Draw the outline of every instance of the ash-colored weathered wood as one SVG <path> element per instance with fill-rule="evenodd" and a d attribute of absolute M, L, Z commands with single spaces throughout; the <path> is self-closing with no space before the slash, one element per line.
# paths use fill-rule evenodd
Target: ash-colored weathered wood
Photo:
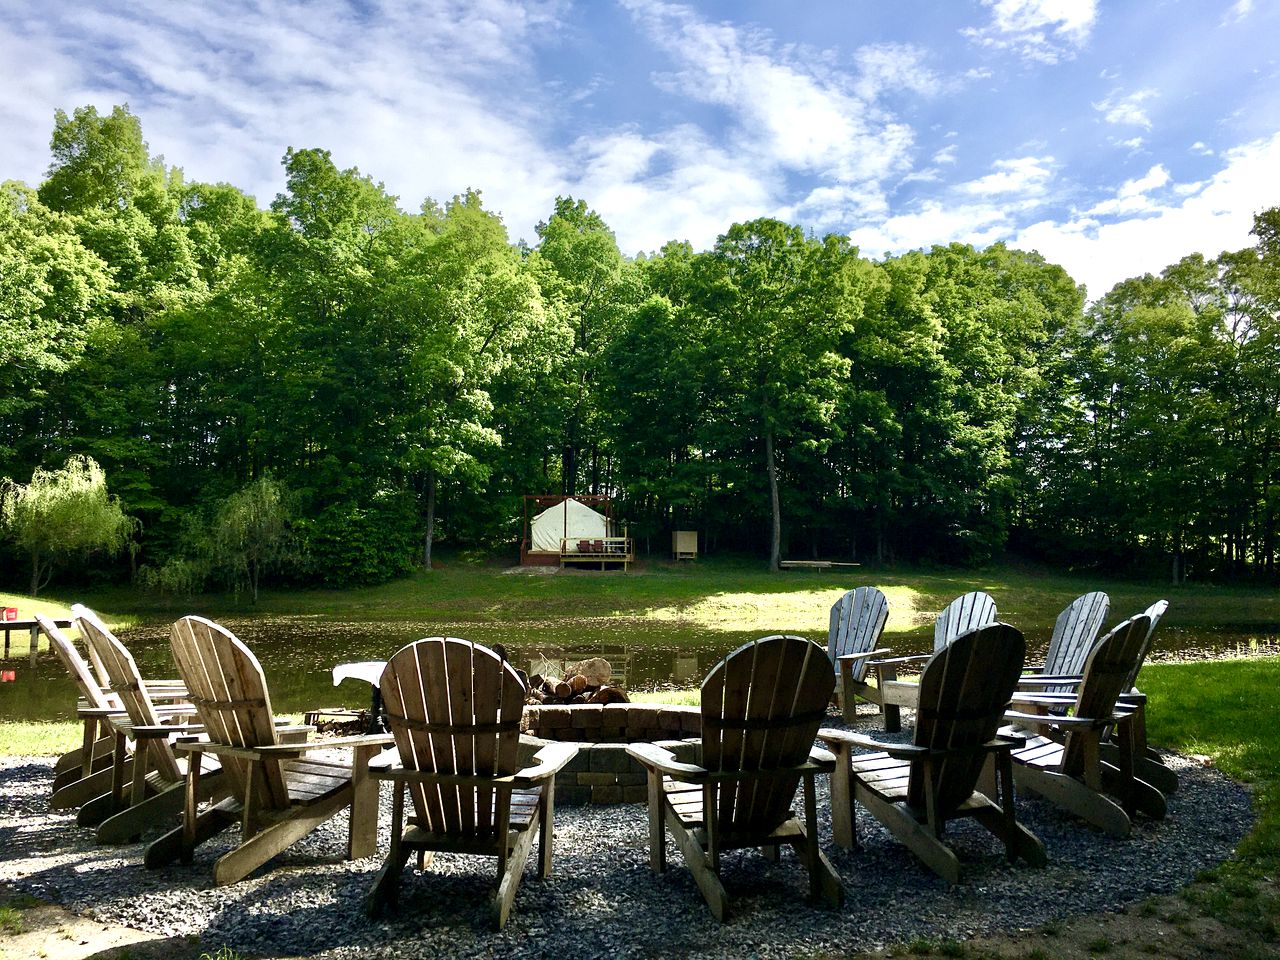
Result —
<path fill-rule="evenodd" d="M 876 687 L 884 718 L 885 732 L 894 733 L 901 729 L 900 710 L 902 706 L 915 707 L 919 694 L 918 684 L 899 681 L 897 672 L 906 665 L 922 665 L 930 659 L 930 655 L 918 655 L 870 661 L 868 668 L 876 674 Z M 934 633 L 934 654 L 938 652 L 962 634 L 997 621 L 997 609 L 993 597 L 981 591 L 972 591 L 951 601 L 936 617 Z"/>
<path fill-rule="evenodd" d="M 374 772 L 371 776 L 393 782 L 392 843 L 366 905 L 372 915 L 397 901 L 401 874 L 410 854 L 417 852 L 422 870 L 436 851 L 493 855 L 499 864 L 491 915 L 499 928 L 505 925 L 537 832 L 540 844 L 539 875 L 549 875 L 552 863 L 554 775 L 578 752 L 575 744 L 550 744 L 538 753 L 536 766 L 516 770 L 519 727 L 526 689 L 514 668 L 491 649 L 456 638 L 434 637 L 408 644 L 389 660 L 379 684 L 400 761 L 398 767 Z M 408 791 L 416 816 L 405 822 L 403 794 Z"/>
<path fill-rule="evenodd" d="M 854 804 L 860 803 L 935 872 L 953 885 L 961 880 L 960 861 L 942 839 L 946 822 L 961 818 L 974 818 L 1001 840 L 1011 861 L 1020 857 L 1035 867 L 1045 864 L 1045 851 L 1039 840 L 1016 820 L 1012 800 L 1012 778 L 1008 760 L 1012 744 L 995 739 L 1022 668 L 1026 645 L 1020 632 L 1005 623 L 984 625 L 950 640 L 929 661 L 920 679 L 917 722 L 912 746 L 886 744 L 848 731 L 820 730 L 817 737 L 836 751 L 837 761 L 832 790 L 834 836 L 838 844 L 850 848 L 856 845 Z M 977 789 L 986 765 L 996 764 L 998 794 L 987 795 Z M 855 747 L 879 751 L 855 756 Z"/>
<path fill-rule="evenodd" d="M 830 660 L 818 645 L 796 636 L 771 636 L 740 646 L 711 670 L 701 688 L 702 738 L 699 764 L 681 763 L 668 751 L 653 744 L 632 744 L 627 751 L 648 770 L 651 864 L 656 872 L 665 868 L 665 827 L 669 829 L 713 915 L 723 921 L 730 907 L 719 875 L 721 853 L 731 849 L 793 847 L 809 871 L 811 894 L 837 906 L 844 895 L 837 874 L 816 846 L 816 812 L 812 791 L 813 777 L 831 771 L 831 755 L 813 749 L 813 740 L 836 682 Z M 806 781 L 804 824 L 796 817 L 791 808 L 799 781 Z"/>
<path fill-rule="evenodd" d="M 176 859 L 190 860 L 197 845 L 234 823 L 241 824 L 240 844 L 214 862 L 214 882 L 221 885 L 238 881 L 346 807 L 351 807 L 347 852 L 354 857 L 372 849 L 376 827 L 376 787 L 371 789 L 366 770 L 371 757 L 389 737 L 344 738 L 332 744 L 354 749 L 350 765 L 303 757 L 307 750 L 330 747 L 296 740 L 275 723 L 265 677 L 255 655 L 225 628 L 199 617 L 184 617 L 171 629 L 171 650 L 210 742 L 178 743 L 177 750 L 194 755 L 188 766 L 183 825 L 158 839 L 146 850 L 146 866 L 157 867 Z M 199 811 L 198 800 L 204 778 L 197 758 L 205 752 L 220 759 L 225 783 L 224 798 Z"/>
<path fill-rule="evenodd" d="M 861 586 L 844 594 L 831 608 L 828 641 L 828 654 L 835 666 L 837 677 L 837 698 L 846 722 L 852 722 L 856 716 L 856 699 L 861 698 L 880 705 L 876 687 L 866 682 L 867 665 L 881 638 L 889 613 L 889 604 L 883 593 L 873 586 Z M 882 655 L 889 651 L 878 651 Z"/>
<path fill-rule="evenodd" d="M 115 698 L 124 714 L 108 718 L 118 735 L 109 804 L 82 807 L 79 820 L 90 826 L 100 813 L 109 814 L 96 824 L 99 843 L 121 843 L 130 841 L 149 827 L 163 825 L 181 809 L 185 772 L 173 750 L 170 736 L 138 736 L 137 729 L 162 727 L 162 719 L 182 719 L 182 713 L 159 713 L 131 653 L 93 612 L 80 604 L 70 610 L 76 627 L 106 679 L 106 692 Z M 209 796 L 220 787 L 217 766 L 201 782 Z M 134 743 L 132 770 L 125 770 L 126 739 Z"/>
<path fill-rule="evenodd" d="M 1133 710 L 1117 709 L 1117 702 L 1140 663 L 1150 632 L 1151 618 L 1142 613 L 1118 625 L 1094 647 L 1088 658 L 1074 701 L 1061 716 L 1062 697 L 1022 694 L 1014 697 L 1015 710 L 1008 714 L 1019 730 L 1032 732 L 1013 753 L 1014 775 L 1019 788 L 1040 794 L 1112 835 L 1129 835 L 1132 816 L 1138 809 L 1157 819 L 1165 814 L 1163 795 L 1135 773 Z M 1102 759 L 1101 740 L 1113 726 L 1118 744 L 1113 763 Z M 1026 708 L 1039 708 L 1037 713 L 1026 712 Z"/>
<path fill-rule="evenodd" d="M 1107 593 L 1096 591 L 1079 596 L 1061 612 L 1057 618 L 1050 639 L 1042 673 L 1049 676 L 1076 675 L 1082 673 L 1087 658 L 1098 639 L 1098 635 L 1109 608 L 1110 601 Z M 1040 692 L 1058 692 L 1066 687 L 1045 689 Z"/>

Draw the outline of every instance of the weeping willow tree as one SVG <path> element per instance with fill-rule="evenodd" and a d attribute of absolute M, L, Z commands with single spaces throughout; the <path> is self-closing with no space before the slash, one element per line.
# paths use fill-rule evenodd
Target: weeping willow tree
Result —
<path fill-rule="evenodd" d="M 125 515 L 118 498 L 109 495 L 104 471 L 92 458 L 73 455 L 60 470 L 36 469 L 28 485 L 6 480 L 0 490 L 0 525 L 29 556 L 31 564 L 30 592 L 34 597 L 49 582 L 57 563 L 98 552 L 115 554 L 130 541 L 138 525 L 136 520 Z"/>
<path fill-rule="evenodd" d="M 290 495 L 284 486 L 267 474 L 250 483 L 223 501 L 214 520 L 210 544 L 214 565 L 224 570 L 236 591 L 246 586 L 255 604 L 258 599 L 260 579 L 264 572 L 286 559 L 289 547 Z"/>

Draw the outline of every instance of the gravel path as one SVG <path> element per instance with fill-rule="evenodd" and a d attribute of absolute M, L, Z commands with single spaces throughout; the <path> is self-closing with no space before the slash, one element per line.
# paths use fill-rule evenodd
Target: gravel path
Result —
<path fill-rule="evenodd" d="M 360 909 L 379 864 L 376 859 L 342 862 L 347 817 L 340 815 L 247 881 L 220 890 L 211 887 L 211 861 L 232 844 L 230 835 L 202 845 L 193 864 L 152 872 L 141 867 L 142 845 L 98 847 L 71 814 L 48 812 L 51 761 L 46 758 L 0 758 L 0 881 L 96 918 L 169 936 L 199 935 L 210 948 L 226 945 L 247 955 L 414 958 L 520 956 L 557 958 L 787 956 L 832 950 L 869 949 L 918 937 L 962 939 L 977 934 L 1034 927 L 1051 919 L 1110 910 L 1145 896 L 1173 891 L 1228 855 L 1253 822 L 1244 788 L 1192 760 L 1172 757 L 1182 784 L 1163 823 L 1139 818 L 1132 836 L 1122 841 L 1105 836 L 1036 799 L 1018 798 L 1019 818 L 1045 841 L 1051 863 L 1044 871 L 1006 864 L 994 839 L 973 824 L 956 823 L 947 832 L 966 869 L 966 883 L 949 889 L 860 808 L 857 827 L 864 848 L 852 853 L 833 847 L 825 783 L 819 787 L 820 841 L 846 886 L 846 902 L 838 912 L 808 905 L 806 875 L 790 852 L 774 865 L 752 850 L 726 855 L 722 875 L 732 904 L 729 924 L 716 924 L 674 849 L 666 875 L 650 873 L 643 806 L 561 807 L 557 813 L 555 873 L 539 882 L 530 862 L 505 931 L 490 930 L 486 896 L 493 881 L 493 859 L 440 855 L 426 877 L 407 870 L 399 912 L 374 923 Z M 390 802 L 384 789 L 380 840 L 386 848 Z"/>

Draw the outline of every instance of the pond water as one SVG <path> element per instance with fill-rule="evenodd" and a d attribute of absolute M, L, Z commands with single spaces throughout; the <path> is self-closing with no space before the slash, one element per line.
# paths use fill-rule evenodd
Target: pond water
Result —
<path fill-rule="evenodd" d="M 274 617 L 220 621 L 251 648 L 263 664 L 276 713 L 299 713 L 310 708 L 368 706 L 369 686 L 351 679 L 334 689 L 330 669 L 338 662 L 387 659 L 404 644 L 423 637 L 446 633 L 489 645 L 504 643 L 514 664 L 532 672 L 559 673 L 566 662 L 602 655 L 613 664 L 616 682 L 631 691 L 696 686 L 719 659 L 739 645 L 763 634 L 759 631 L 709 631 L 704 628 L 637 618 L 607 617 L 514 624 L 390 622 L 335 623 L 311 617 L 288 618 Z M 14 682 L 0 683 L 0 720 L 73 719 L 75 690 L 56 657 L 43 650 L 33 671 L 25 656 L 10 659 L 3 667 L 16 673 Z M 1211 630 L 1160 626 L 1151 660 L 1199 659 L 1262 654 L 1280 655 L 1280 625 L 1224 625 Z M 168 643 L 169 621 L 122 630 L 121 639 L 131 649 L 145 678 L 157 679 L 175 676 Z M 932 633 L 921 630 L 886 637 L 884 644 L 900 654 L 926 652 Z M 1028 659 L 1042 658 L 1048 636 L 1028 635 Z M 814 634 L 811 638 L 825 644 L 825 636 Z"/>

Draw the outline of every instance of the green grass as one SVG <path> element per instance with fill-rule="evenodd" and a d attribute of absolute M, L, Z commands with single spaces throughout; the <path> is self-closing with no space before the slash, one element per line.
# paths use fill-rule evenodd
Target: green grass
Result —
<path fill-rule="evenodd" d="M 21 933 L 23 929 L 23 918 L 20 910 L 8 906 L 4 907 L 0 907 L 0 931 L 12 936 Z"/>
<path fill-rule="evenodd" d="M 80 745 L 82 737 L 81 726 L 73 722 L 43 722 L 9 721 L 0 723 L 0 754 L 11 756 L 53 756 L 60 755 Z"/>
<path fill-rule="evenodd" d="M 1173 602 L 1161 629 L 1217 629 L 1226 624 L 1275 624 L 1280 622 L 1280 598 L 1273 589 L 1112 581 L 1024 566 L 972 571 L 864 567 L 854 570 L 768 572 L 760 562 L 703 559 L 694 564 L 646 563 L 623 575 L 571 571 L 552 575 L 509 571 L 509 567 L 455 562 L 387 584 L 352 590 L 264 590 L 256 607 L 243 596 L 212 594 L 189 599 L 140 595 L 130 587 L 54 591 L 45 600 L 61 610 L 75 601 L 87 602 L 107 620 L 122 625 L 142 620 L 163 621 L 197 609 L 212 617 L 246 615 L 316 617 L 346 621 L 427 620 L 485 623 L 537 623 L 566 618 L 623 617 L 686 623 L 707 631 L 792 630 L 826 633 L 827 608 L 845 590 L 858 583 L 874 583 L 888 594 L 892 607 L 887 633 L 927 634 L 935 612 L 960 593 L 981 588 L 995 595 L 1002 617 L 1029 633 L 1047 634 L 1059 609 L 1080 593 L 1104 588 L 1112 595 L 1112 619 L 1138 612 L 1162 595 Z M 26 609 L 26 599 L 11 596 L 10 604 Z"/>
<path fill-rule="evenodd" d="M 1230 777 L 1253 785 L 1253 799 L 1257 823 L 1225 870 L 1226 876 L 1273 876 L 1280 867 L 1280 726 L 1276 722 L 1276 690 L 1280 688 L 1280 658 L 1249 659 L 1187 664 L 1152 664 L 1145 667 L 1139 680 L 1150 701 L 1148 721 L 1150 742 L 1184 753 L 1206 756 Z M 1233 897 L 1231 902 L 1248 904 L 1249 898 Z"/>

